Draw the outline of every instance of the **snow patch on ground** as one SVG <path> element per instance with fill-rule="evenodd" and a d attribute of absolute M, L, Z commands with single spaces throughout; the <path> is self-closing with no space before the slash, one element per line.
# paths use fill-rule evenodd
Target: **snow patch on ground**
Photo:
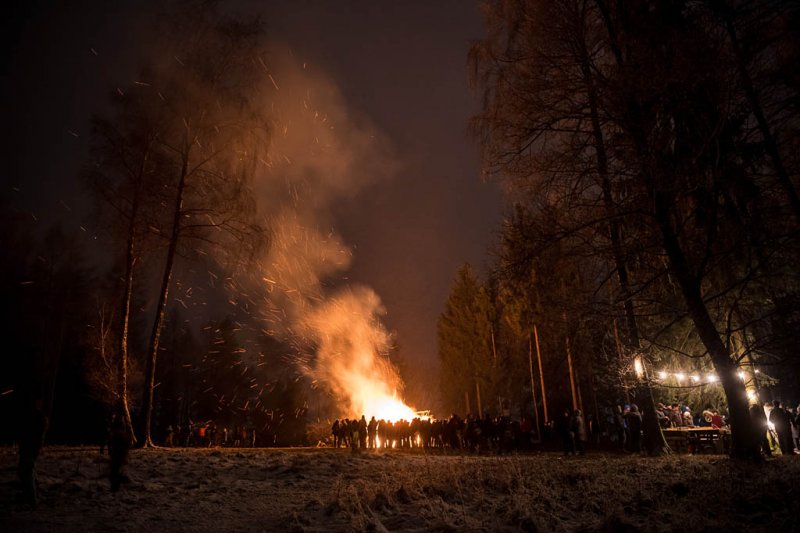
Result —
<path fill-rule="evenodd" d="M 0 449 L 0 521 L 3 531 L 295 531 L 312 532 L 345 531 L 715 531 L 790 531 L 800 529 L 800 497 L 795 481 L 800 475 L 800 457 L 779 457 L 761 465 L 741 464 L 720 456 L 676 456 L 652 458 L 596 454 L 567 458 L 554 454 L 489 456 L 393 451 L 357 454 L 345 449 L 161 449 L 132 451 L 128 473 L 132 481 L 116 494 L 109 491 L 107 458 L 91 448 L 46 448 L 37 466 L 41 501 L 35 510 L 15 503 L 16 457 L 12 449 Z"/>

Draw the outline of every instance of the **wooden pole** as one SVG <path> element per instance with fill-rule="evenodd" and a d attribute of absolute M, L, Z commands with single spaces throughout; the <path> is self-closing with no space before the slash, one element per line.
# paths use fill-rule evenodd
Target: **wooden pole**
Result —
<path fill-rule="evenodd" d="M 535 383 L 533 370 L 532 357 L 532 350 L 533 352 L 531 335 L 529 333 L 529 365 L 531 384 L 533 407 L 533 409 L 536 427 L 537 437 L 541 439 L 540 424 L 538 410 L 535 391 Z"/>
<path fill-rule="evenodd" d="M 482 408 L 480 392 L 480 387 L 479 383 L 476 378 L 476 397 L 477 401 L 478 411 L 479 418 L 483 418 L 482 412 Z"/>
<path fill-rule="evenodd" d="M 573 411 L 578 408 L 578 404 L 576 390 L 570 342 L 568 330 L 568 325 L 566 311 L 564 311 L 563 316 L 565 324 L 565 343 L 568 362 L 568 366 L 570 381 Z"/>
<path fill-rule="evenodd" d="M 470 405 L 469 400 L 468 391 L 465 390 L 464 392 L 464 396 L 466 409 L 465 413 L 468 414 L 470 414 Z"/>
<path fill-rule="evenodd" d="M 493 366 L 496 367 L 497 365 L 497 356 L 495 344 L 495 340 L 493 331 L 493 327 L 490 331 L 491 331 L 491 338 L 493 357 Z"/>
<path fill-rule="evenodd" d="M 534 323 L 534 336 L 536 348 L 538 363 L 541 386 L 542 396 L 543 401 L 544 423 L 547 426 L 549 423 L 548 411 L 546 399 L 546 393 L 544 380 L 542 368 L 542 362 L 540 350 L 537 326 Z"/>

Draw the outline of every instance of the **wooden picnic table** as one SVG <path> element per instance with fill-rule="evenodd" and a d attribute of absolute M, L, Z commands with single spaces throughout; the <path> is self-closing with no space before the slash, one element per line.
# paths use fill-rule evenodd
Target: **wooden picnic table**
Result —
<path fill-rule="evenodd" d="M 668 444 L 673 450 L 678 452 L 699 453 L 705 452 L 722 454 L 727 453 L 730 447 L 730 433 L 729 429 L 710 427 L 680 427 L 676 428 L 667 428 L 662 431 Z"/>

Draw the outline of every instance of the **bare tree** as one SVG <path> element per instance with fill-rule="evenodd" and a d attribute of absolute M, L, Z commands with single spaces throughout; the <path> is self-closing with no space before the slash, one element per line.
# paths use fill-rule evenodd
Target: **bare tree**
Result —
<path fill-rule="evenodd" d="M 136 265 L 143 252 L 142 245 L 147 233 L 147 210 L 153 210 L 154 192 L 158 191 L 158 184 L 154 182 L 155 159 L 153 153 L 161 125 L 155 109 L 149 105 L 140 88 L 135 86 L 125 94 L 114 93 L 113 100 L 117 115 L 112 119 L 95 118 L 93 122 L 94 160 L 86 172 L 90 190 L 97 201 L 102 226 L 110 229 L 111 239 L 123 248 L 123 286 L 119 305 L 117 341 L 116 374 L 115 382 L 117 386 L 115 411 L 121 415 L 131 437 L 135 441 L 128 400 L 128 372 L 131 307 Z"/>
<path fill-rule="evenodd" d="M 150 431 L 156 362 L 175 261 L 182 249 L 188 253 L 200 245 L 219 250 L 233 247 L 241 253 L 246 252 L 247 240 L 259 236 L 259 229 L 252 221 L 255 209 L 248 184 L 268 140 L 266 123 L 258 102 L 259 78 L 254 68 L 260 47 L 260 21 L 240 22 L 223 16 L 207 4 L 187 17 L 183 14 L 171 21 L 176 39 L 164 45 L 175 59 L 175 63 L 154 68 L 150 73 L 150 97 L 162 100 L 161 111 L 168 121 L 155 140 L 159 156 L 156 172 L 167 189 L 166 210 L 162 225 L 157 231 L 166 240 L 166 254 L 146 357 L 145 382 L 142 403 L 142 446 L 152 446 Z"/>

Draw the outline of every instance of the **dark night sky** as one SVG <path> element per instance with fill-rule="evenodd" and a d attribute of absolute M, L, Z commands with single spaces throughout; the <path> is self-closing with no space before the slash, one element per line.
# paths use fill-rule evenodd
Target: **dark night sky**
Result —
<path fill-rule="evenodd" d="M 327 73 L 338 85 L 349 108 L 370 118 L 379 131 L 391 141 L 402 168 L 393 179 L 373 184 L 336 209 L 336 228 L 356 251 L 349 279 L 372 286 L 386 304 L 388 326 L 396 330 L 404 356 L 433 361 L 436 353 L 435 326 L 458 266 L 466 260 L 480 269 L 487 262 L 487 249 L 500 219 L 502 199 L 498 186 L 480 180 L 476 145 L 466 132 L 468 118 L 477 108 L 478 100 L 467 87 L 466 57 L 470 41 L 483 35 L 483 20 L 476 3 L 452 0 L 448 1 L 358 2 L 300 1 L 231 3 L 238 11 L 263 13 L 269 37 L 290 47 L 294 53 Z M 3 24 L 2 100 L 7 106 L 3 147 L 11 172 L 5 176 L 2 199 L 13 207 L 30 208 L 40 218 L 59 217 L 68 228 L 80 225 L 80 181 L 75 177 L 86 155 L 90 114 L 103 111 L 109 89 L 130 83 L 136 73 L 138 49 L 146 42 L 148 13 L 145 2 L 76 2 L 32 2 L 15 8 Z"/>

